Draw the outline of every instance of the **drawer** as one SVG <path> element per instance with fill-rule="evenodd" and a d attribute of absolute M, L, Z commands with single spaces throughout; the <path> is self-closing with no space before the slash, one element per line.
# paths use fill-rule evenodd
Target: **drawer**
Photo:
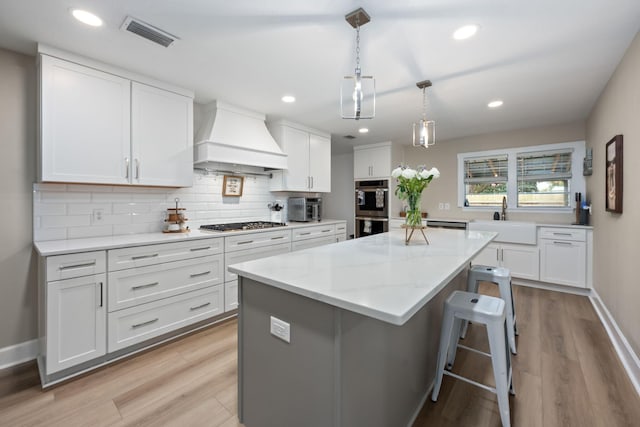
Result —
<path fill-rule="evenodd" d="M 105 251 L 95 251 L 89 252 L 51 256 L 46 258 L 46 281 L 54 281 L 103 273 L 106 271 L 106 258 Z"/>
<path fill-rule="evenodd" d="M 224 293 L 224 284 L 199 290 L 130 308 L 108 314 L 108 352 L 113 352 L 206 319 L 223 313 Z"/>
<path fill-rule="evenodd" d="M 292 251 L 300 250 L 315 247 L 327 245 L 332 243 L 336 243 L 336 235 L 332 235 L 328 236 L 311 239 L 296 241 L 292 242 Z"/>
<path fill-rule="evenodd" d="M 204 239 L 180 242 L 158 244 L 109 250 L 108 253 L 108 261 L 109 271 L 114 271 L 123 269 L 153 265 L 161 263 L 217 254 L 223 253 L 223 237 Z"/>
<path fill-rule="evenodd" d="M 151 266 L 108 272 L 108 311 L 110 312 L 169 297 L 182 293 L 218 284 L 223 282 L 223 255 L 219 254 L 190 260 L 178 261 Z"/>
<path fill-rule="evenodd" d="M 335 225 L 335 233 L 337 234 L 342 233 L 346 233 L 347 228 L 346 223 L 339 223 Z"/>
<path fill-rule="evenodd" d="M 225 251 L 230 252 L 250 249 L 280 244 L 291 241 L 291 231 L 287 229 L 282 230 L 252 233 L 225 237 Z"/>
<path fill-rule="evenodd" d="M 237 309 L 239 305 L 238 300 L 238 280 L 232 280 L 234 281 L 224 283 L 225 291 L 224 299 L 225 301 L 225 312 Z"/>
<path fill-rule="evenodd" d="M 334 223 L 329 225 L 321 225 L 299 228 L 293 229 L 292 233 L 293 233 L 292 239 L 294 242 L 296 241 L 317 238 L 335 234 L 335 227 Z"/>
<path fill-rule="evenodd" d="M 291 247 L 290 243 L 283 243 L 281 244 L 273 245 L 266 247 L 251 249 L 243 251 L 229 252 L 225 254 L 225 282 L 231 281 L 237 279 L 237 275 L 228 271 L 228 266 L 233 264 L 267 257 L 278 254 L 286 253 L 291 251 Z"/>
<path fill-rule="evenodd" d="M 586 230 L 584 229 L 563 228 L 545 227 L 539 227 L 539 238 L 544 239 L 564 240 L 575 241 L 586 241 Z"/>

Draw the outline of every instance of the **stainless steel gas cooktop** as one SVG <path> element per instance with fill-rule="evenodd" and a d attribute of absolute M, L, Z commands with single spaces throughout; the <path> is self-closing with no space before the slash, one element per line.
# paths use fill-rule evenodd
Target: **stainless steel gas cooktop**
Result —
<path fill-rule="evenodd" d="M 234 231 L 249 230 L 271 228 L 284 226 L 287 224 L 283 223 L 262 221 L 256 221 L 252 222 L 232 223 L 220 224 L 201 225 L 199 230 L 214 231 L 219 231 L 223 232 L 230 231 Z"/>

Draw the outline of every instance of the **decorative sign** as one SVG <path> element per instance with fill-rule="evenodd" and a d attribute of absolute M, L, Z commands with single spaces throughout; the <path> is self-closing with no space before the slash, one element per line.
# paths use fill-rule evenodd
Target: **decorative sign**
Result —
<path fill-rule="evenodd" d="M 223 182 L 223 188 L 222 195 L 225 196 L 238 197 L 242 196 L 243 190 L 243 185 L 244 177 L 240 176 L 231 176 L 225 175 Z"/>
<path fill-rule="evenodd" d="M 623 191 L 623 135 L 617 135 L 606 144 L 606 193 L 605 197 L 606 203 L 606 212 L 622 213 Z"/>

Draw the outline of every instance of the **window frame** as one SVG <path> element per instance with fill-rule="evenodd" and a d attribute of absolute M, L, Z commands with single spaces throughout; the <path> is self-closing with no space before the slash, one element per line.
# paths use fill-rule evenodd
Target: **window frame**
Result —
<path fill-rule="evenodd" d="M 530 207 L 518 207 L 518 196 L 517 157 L 522 154 L 540 152 L 564 150 L 572 150 L 571 168 L 572 174 L 569 185 L 571 194 L 578 192 L 585 194 L 586 182 L 582 172 L 583 164 L 583 159 L 585 155 L 585 141 L 575 141 L 570 142 L 520 147 L 460 153 L 457 154 L 458 200 L 458 207 L 466 211 L 494 211 L 500 206 L 464 206 L 465 194 L 465 160 L 476 158 L 483 158 L 507 155 L 507 210 L 514 212 L 537 212 L 560 213 L 572 212 L 575 208 L 575 198 L 569 196 L 569 207 Z"/>

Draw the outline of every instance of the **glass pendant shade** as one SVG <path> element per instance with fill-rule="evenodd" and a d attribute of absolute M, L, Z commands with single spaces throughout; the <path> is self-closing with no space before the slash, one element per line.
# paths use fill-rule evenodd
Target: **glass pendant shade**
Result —
<path fill-rule="evenodd" d="M 345 76 L 341 84 L 340 101 L 341 117 L 345 119 L 371 119 L 375 117 L 375 79 L 371 76 L 362 76 L 357 68 L 354 76 Z"/>
<path fill-rule="evenodd" d="M 418 122 L 413 124 L 413 146 L 420 147 L 427 147 L 435 145 L 435 122 L 429 120 L 423 119 Z"/>

